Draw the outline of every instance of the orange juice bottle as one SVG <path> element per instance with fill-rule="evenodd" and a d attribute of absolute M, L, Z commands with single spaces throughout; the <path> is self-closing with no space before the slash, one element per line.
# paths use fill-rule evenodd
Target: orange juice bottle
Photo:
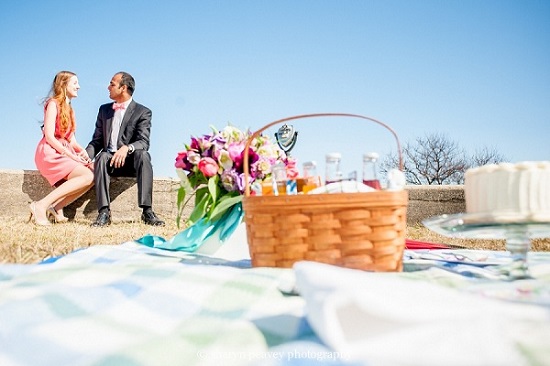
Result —
<path fill-rule="evenodd" d="M 263 182 L 262 183 L 262 195 L 265 196 L 270 196 L 274 195 L 273 186 L 273 182 L 269 179 Z"/>
<path fill-rule="evenodd" d="M 304 183 L 302 187 L 302 192 L 305 194 L 314 189 L 321 186 L 321 178 L 317 175 L 316 166 L 316 161 L 310 161 L 308 162 L 304 162 L 303 166 L 304 176 Z"/>
<path fill-rule="evenodd" d="M 274 194 L 277 196 L 280 195 L 287 195 L 287 187 L 286 189 L 287 181 L 286 168 L 284 164 L 280 163 L 273 166 L 272 169 L 272 179 L 275 183 L 273 187 Z"/>

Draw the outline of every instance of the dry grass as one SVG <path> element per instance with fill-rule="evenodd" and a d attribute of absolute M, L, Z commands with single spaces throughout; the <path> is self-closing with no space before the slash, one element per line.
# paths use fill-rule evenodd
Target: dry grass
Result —
<path fill-rule="evenodd" d="M 80 248 L 85 248 L 92 245 L 113 244 L 118 244 L 137 239 L 147 234 L 151 234 L 169 238 L 179 232 L 174 220 L 167 220 L 166 227 L 153 227 L 137 222 L 114 223 L 110 226 L 105 228 L 92 228 L 89 221 L 83 220 L 47 227 L 41 227 L 28 223 L 18 218 L 4 219 L 0 225 L 0 263 L 35 263 L 50 257 L 64 255 Z M 443 237 L 420 226 L 407 227 L 407 238 L 417 240 L 439 243 L 444 243 L 456 247 L 476 249 L 505 250 L 504 240 L 467 240 Z M 550 251 L 550 239 L 535 239 L 531 248 L 536 251 Z"/>
<path fill-rule="evenodd" d="M 483 250 L 492 250 L 505 251 L 505 240 L 491 240 L 469 239 L 451 238 L 440 235 L 427 229 L 421 225 L 416 226 L 409 226 L 407 229 L 407 238 L 417 240 L 438 243 L 443 243 L 452 247 Z M 532 240 L 531 251 L 550 251 L 550 238 L 546 238 L 544 239 L 536 239 Z"/>
<path fill-rule="evenodd" d="M 4 220 L 0 225 L 0 263 L 35 263 L 48 258 L 67 254 L 77 249 L 88 247 L 92 245 L 113 244 L 119 244 L 139 238 L 147 234 L 158 235 L 169 239 L 178 232 L 175 220 L 167 220 L 166 227 L 153 227 L 137 222 L 126 222 L 116 223 L 104 228 L 92 228 L 89 220 L 79 220 L 47 227 L 41 227 L 24 221 L 18 218 Z"/>

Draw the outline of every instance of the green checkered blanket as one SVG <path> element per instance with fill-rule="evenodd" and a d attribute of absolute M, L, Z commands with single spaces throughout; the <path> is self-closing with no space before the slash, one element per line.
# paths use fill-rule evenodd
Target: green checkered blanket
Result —
<path fill-rule="evenodd" d="M 302 297 L 285 295 L 279 289 L 293 284 L 295 274 L 292 269 L 268 268 L 251 268 L 248 260 L 232 262 L 193 254 L 164 251 L 129 242 L 114 246 L 99 245 L 75 252 L 51 262 L 34 265 L 0 265 L 0 365 L 269 365 L 322 363 L 333 365 L 357 365 L 323 345 L 308 323 L 305 312 L 305 302 Z M 390 275 L 418 281 L 426 281 L 485 296 L 548 305 L 550 290 L 550 253 L 533 254 L 534 262 L 542 264 L 539 280 L 489 283 L 455 274 L 438 268 Z M 536 360 L 550 357 L 544 348 L 529 350 Z"/>
<path fill-rule="evenodd" d="M 209 365 L 214 363 L 241 365 L 265 356 L 270 348 L 293 340 L 315 338 L 303 316 L 303 301 L 300 297 L 283 295 L 277 288 L 281 281 L 292 281 L 292 270 L 268 268 L 239 269 L 205 258 L 151 249 L 131 242 L 118 246 L 96 246 L 65 256 L 50 264 L 30 265 L 4 265 L 0 267 L 0 365 Z"/>

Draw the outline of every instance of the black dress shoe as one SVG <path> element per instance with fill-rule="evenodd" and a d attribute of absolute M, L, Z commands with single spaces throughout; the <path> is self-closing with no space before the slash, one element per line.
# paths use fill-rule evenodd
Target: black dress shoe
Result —
<path fill-rule="evenodd" d="M 157 217 L 155 213 L 152 211 L 147 211 L 142 214 L 141 219 L 145 224 L 153 226 L 164 226 L 165 222 Z"/>
<path fill-rule="evenodd" d="M 96 219 L 91 225 L 93 227 L 102 227 L 107 226 L 111 224 L 111 218 L 110 213 L 106 212 L 102 212 L 100 213 L 99 213 Z"/>

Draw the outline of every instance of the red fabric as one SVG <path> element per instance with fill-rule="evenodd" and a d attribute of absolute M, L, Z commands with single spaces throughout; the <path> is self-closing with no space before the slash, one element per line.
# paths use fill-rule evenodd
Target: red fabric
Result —
<path fill-rule="evenodd" d="M 406 239 L 406 249 L 412 250 L 421 249 L 450 249 L 450 247 L 446 245 L 442 244 L 433 243 L 417 241 L 415 240 Z"/>

